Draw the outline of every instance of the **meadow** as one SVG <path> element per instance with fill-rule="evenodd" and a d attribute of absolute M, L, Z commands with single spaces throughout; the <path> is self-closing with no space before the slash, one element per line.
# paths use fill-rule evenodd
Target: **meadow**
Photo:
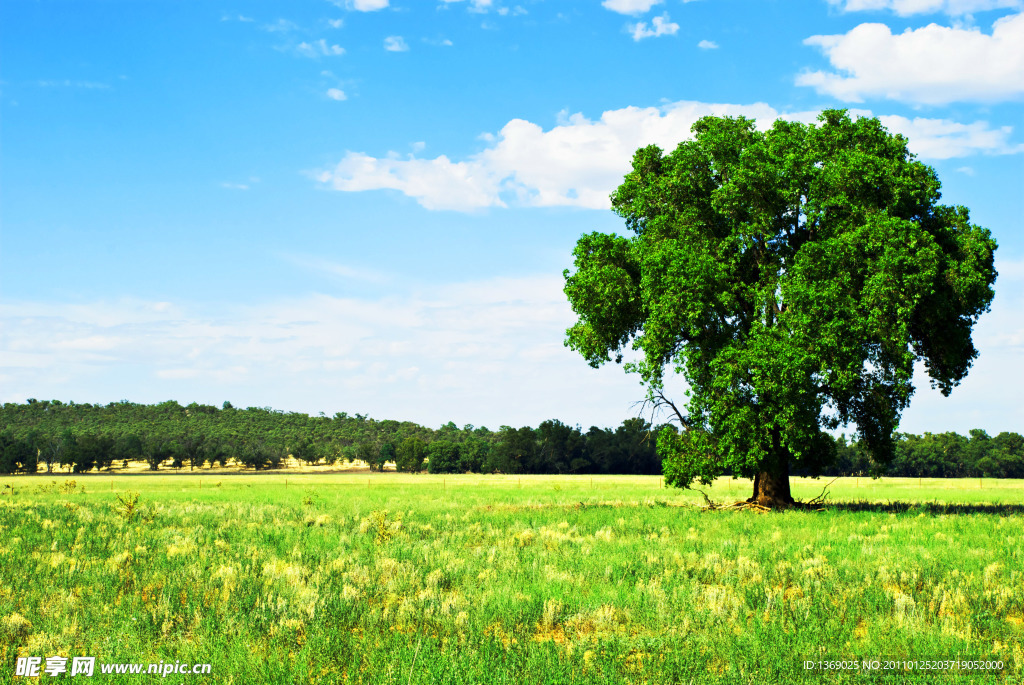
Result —
<path fill-rule="evenodd" d="M 431 684 L 911 682 L 1024 682 L 1024 480 L 839 479 L 831 484 L 829 502 L 817 511 L 703 510 L 701 493 L 663 489 L 659 477 L 446 476 L 352 473 L 289 475 L 22 476 L 0 479 L 0 682 L 26 682 L 14 676 L 18 656 L 90 656 L 107 663 L 209 663 L 209 675 L 95 675 L 100 682 Z M 749 482 L 723 479 L 704 491 L 717 503 L 748 497 Z M 999 669 L 938 671 L 921 669 L 949 659 L 1003 663 Z M 820 493 L 827 480 L 793 479 L 794 496 L 807 500 Z M 826 662 L 841 662 L 848 670 L 823 670 Z"/>

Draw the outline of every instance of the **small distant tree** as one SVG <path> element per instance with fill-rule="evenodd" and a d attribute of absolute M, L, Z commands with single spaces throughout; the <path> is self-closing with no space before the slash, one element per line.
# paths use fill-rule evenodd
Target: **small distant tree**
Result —
<path fill-rule="evenodd" d="M 208 439 L 206 453 L 206 461 L 211 469 L 218 463 L 222 467 L 226 466 L 231 456 L 232 441 L 228 436 L 221 434 L 217 435 L 215 434 Z"/>
<path fill-rule="evenodd" d="M 1010 432 L 1004 432 L 991 439 L 991 443 L 989 460 L 980 465 L 985 473 L 997 474 L 1002 477 L 1011 478 L 1024 478 L 1024 437 L 1019 434 Z"/>
<path fill-rule="evenodd" d="M 279 468 L 284 457 L 284 450 L 258 436 L 249 438 L 242 446 L 239 455 L 239 460 L 244 466 L 258 470 Z"/>
<path fill-rule="evenodd" d="M 538 446 L 534 453 L 534 462 L 526 467 L 529 473 L 582 473 L 590 470 L 590 462 L 587 458 L 585 441 L 580 431 L 557 420 L 548 420 L 541 423 L 536 430 Z"/>
<path fill-rule="evenodd" d="M 534 462 L 537 449 L 537 441 L 536 434 L 533 428 L 526 426 L 516 429 L 509 426 L 501 426 L 499 435 L 498 442 L 489 452 L 483 466 L 483 472 L 490 473 L 517 474 L 526 472 L 525 466 Z"/>
<path fill-rule="evenodd" d="M 17 464 L 18 460 L 17 452 L 19 451 L 20 440 L 15 437 L 12 431 L 8 430 L 0 431 L 0 473 L 4 473 L 8 474 L 13 473 L 19 469 Z"/>
<path fill-rule="evenodd" d="M 67 444 L 64 433 L 53 432 L 42 439 L 40 457 L 46 467 L 46 473 L 52 473 L 54 465 L 63 465 L 64 461 L 64 452 Z"/>
<path fill-rule="evenodd" d="M 179 442 L 181 455 L 181 459 L 188 462 L 190 467 L 190 471 L 197 467 L 201 467 L 206 460 L 207 442 L 207 436 L 203 433 L 196 431 L 190 431 L 180 438 Z"/>
<path fill-rule="evenodd" d="M 393 462 L 396 460 L 397 452 L 393 443 L 389 442 L 383 442 L 378 451 L 376 463 L 371 465 L 371 467 L 378 471 L 383 471 L 387 462 Z"/>
<path fill-rule="evenodd" d="M 358 459 L 366 463 L 373 470 L 381 470 L 375 467 L 379 459 L 379 449 L 375 443 L 367 441 L 359 444 L 356 449 L 356 455 Z"/>
<path fill-rule="evenodd" d="M 831 471 L 826 475 L 841 476 L 852 476 L 863 477 L 869 475 L 872 467 L 870 457 L 856 442 L 848 442 L 844 433 L 836 441 L 836 458 Z"/>
<path fill-rule="evenodd" d="M 398 471 L 415 473 L 423 470 L 424 462 L 426 455 L 426 448 L 424 443 L 420 438 L 414 437 L 408 437 L 398 446 L 396 457 L 396 467 Z"/>
<path fill-rule="evenodd" d="M 435 436 L 437 440 L 443 440 L 453 442 L 459 441 L 461 434 L 460 430 L 453 421 L 449 421 L 437 430 Z"/>
<path fill-rule="evenodd" d="M 154 471 L 158 470 L 160 465 L 166 461 L 174 457 L 177 445 L 173 441 L 166 437 L 153 435 L 148 437 L 144 442 L 143 456 L 148 465 L 150 470 Z"/>
<path fill-rule="evenodd" d="M 114 437 L 108 434 L 101 433 L 92 436 L 90 441 L 94 456 L 95 467 L 99 470 L 108 470 L 111 468 L 116 455 L 116 441 Z"/>
<path fill-rule="evenodd" d="M 973 477 L 984 476 L 987 468 L 992 473 L 997 468 L 994 461 L 990 459 L 991 437 L 982 429 L 971 429 L 969 433 L 969 440 L 966 452 L 966 460 L 968 464 L 968 475 Z"/>
<path fill-rule="evenodd" d="M 319 444 L 309 437 L 305 437 L 296 440 L 289 450 L 293 457 L 308 466 L 312 466 L 318 463 L 321 459 L 323 455 Z"/>
<path fill-rule="evenodd" d="M 438 440 L 431 443 L 427 446 L 427 468 L 428 472 L 433 474 L 458 472 L 459 468 L 460 448 L 460 444 L 445 440 Z"/>
<path fill-rule="evenodd" d="M 134 433 L 130 433 L 119 436 L 116 441 L 114 449 L 115 455 L 115 460 L 119 460 L 125 462 L 140 460 L 144 458 L 144 444 L 140 437 Z"/>
<path fill-rule="evenodd" d="M 113 459 L 114 440 L 110 437 L 102 434 L 83 433 L 76 435 L 72 435 L 67 444 L 65 455 L 65 462 L 71 466 L 74 473 L 84 473 L 96 468 L 100 469 L 109 468 Z"/>
<path fill-rule="evenodd" d="M 77 456 L 77 441 L 75 433 L 70 429 L 64 429 L 59 437 L 60 445 L 58 451 L 59 455 L 59 463 L 61 467 L 66 467 L 70 469 L 73 465 Z"/>
<path fill-rule="evenodd" d="M 41 448 L 44 442 L 43 437 L 38 429 L 32 428 L 23 439 L 24 449 L 22 453 L 22 459 L 17 462 L 23 472 L 32 474 L 37 472 Z"/>
<path fill-rule="evenodd" d="M 480 473 L 483 465 L 491 446 L 488 442 L 473 435 L 460 445 L 459 460 L 459 464 L 458 471 L 464 473 Z"/>

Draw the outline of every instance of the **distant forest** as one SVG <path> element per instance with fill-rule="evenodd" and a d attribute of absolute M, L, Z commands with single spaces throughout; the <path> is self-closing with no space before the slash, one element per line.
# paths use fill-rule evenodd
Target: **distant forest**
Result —
<path fill-rule="evenodd" d="M 471 425 L 457 427 L 452 421 L 435 430 L 408 421 L 378 420 L 359 414 L 312 415 L 254 407 L 239 410 L 226 401 L 221 408 L 193 403 L 184 407 L 173 400 L 152 406 L 122 401 L 104 405 L 30 399 L 25 404 L 7 403 L 0 410 L 0 473 L 65 470 L 79 473 L 123 467 L 125 462 L 144 461 L 152 469 L 199 469 L 236 464 L 256 470 L 281 468 L 289 455 L 308 465 L 363 461 L 377 471 L 393 463 L 398 471 L 443 473 L 568 474 L 661 474 L 661 464 L 655 449 L 658 427 L 640 418 L 627 419 L 616 429 L 592 427 L 585 432 L 556 420 L 543 421 L 537 428 L 501 426 L 497 431 Z M 841 436 L 835 440 L 836 460 L 820 476 L 871 476 L 1024 478 L 1024 436 L 1006 431 L 993 437 L 981 430 L 971 430 L 969 437 L 953 433 L 900 434 L 896 457 L 890 464 L 876 463 L 864 447 Z"/>

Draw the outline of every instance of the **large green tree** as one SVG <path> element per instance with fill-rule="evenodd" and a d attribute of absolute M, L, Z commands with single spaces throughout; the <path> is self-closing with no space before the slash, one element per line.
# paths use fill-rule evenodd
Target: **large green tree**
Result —
<path fill-rule="evenodd" d="M 638 150 L 622 185 L 612 194 L 612 205 L 633 236 L 597 233 L 582 236 L 575 249 L 575 271 L 567 270 L 565 292 L 580 320 L 568 330 L 566 343 L 595 367 L 613 359 L 620 363 L 629 345 L 636 353 L 625 369 L 639 374 L 654 404 L 671 408 L 680 427 L 663 428 L 657 442 L 667 482 L 682 487 L 710 481 L 727 470 L 753 479 L 753 501 L 770 505 L 792 503 L 788 473 L 795 466 L 815 473 L 835 457 L 835 444 L 824 431 L 852 424 L 877 462 L 892 459 L 897 423 L 913 392 L 914 362 L 923 361 L 932 383 L 946 395 L 963 379 L 976 356 L 971 329 L 993 298 L 995 243 L 988 230 L 971 224 L 966 207 L 940 205 L 940 183 L 935 171 L 909 154 L 905 137 L 890 134 L 875 118 L 851 119 L 844 110 L 827 110 L 815 126 L 780 120 L 763 132 L 750 119 L 705 117 L 693 125 L 693 137 L 668 154 L 653 145 Z M 682 374 L 688 387 L 686 403 L 673 404 L 663 391 L 668 370 Z"/>

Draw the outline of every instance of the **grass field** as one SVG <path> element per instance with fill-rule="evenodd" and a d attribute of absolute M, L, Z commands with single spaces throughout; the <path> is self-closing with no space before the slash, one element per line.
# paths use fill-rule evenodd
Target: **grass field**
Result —
<path fill-rule="evenodd" d="M 830 486 L 832 504 L 821 511 L 701 511 L 702 494 L 663 489 L 657 477 L 434 476 L 351 472 L 331 474 L 64 476 L 0 478 L 0 682 L 13 682 L 17 656 L 95 656 L 98 682 L 251 683 L 573 683 L 1024 682 L 1024 481 L 841 479 Z M 211 664 L 208 675 L 100 675 L 100 663 L 162 663 Z M 1002 661 L 1002 669 L 944 672 L 909 669 L 893 662 L 952 660 Z M 705 491 L 717 503 L 748 497 L 749 482 L 722 480 Z M 810 500 L 827 481 L 794 479 L 794 496 Z M 856 671 L 822 671 L 823 661 L 857 662 Z M 864 671 L 863 660 L 880 662 L 876 670 Z"/>

